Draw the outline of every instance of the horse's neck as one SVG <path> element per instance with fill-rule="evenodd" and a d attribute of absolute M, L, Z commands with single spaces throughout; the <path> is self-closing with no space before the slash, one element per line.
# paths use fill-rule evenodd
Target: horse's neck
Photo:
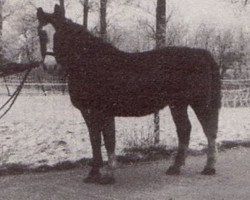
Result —
<path fill-rule="evenodd" d="M 120 52 L 117 48 L 113 47 L 110 43 L 104 42 L 102 39 L 95 36 L 90 33 L 84 29 L 81 25 L 70 22 L 65 21 L 64 23 L 59 24 L 55 27 L 56 31 L 55 35 L 61 41 L 65 40 L 69 40 L 67 43 L 75 43 L 73 42 L 80 43 L 82 50 L 83 55 L 90 55 L 95 58 L 104 56 L 108 54 L 116 54 Z M 61 43 L 60 41 L 59 44 Z"/>

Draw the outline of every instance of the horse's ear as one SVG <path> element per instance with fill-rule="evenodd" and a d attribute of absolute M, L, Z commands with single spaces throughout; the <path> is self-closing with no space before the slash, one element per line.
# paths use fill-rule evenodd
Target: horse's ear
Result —
<path fill-rule="evenodd" d="M 62 9 L 60 5 L 56 4 L 54 8 L 54 14 L 57 16 L 61 18 L 62 16 L 63 18 L 63 14 Z"/>
<path fill-rule="evenodd" d="M 61 10 L 60 5 L 56 4 L 54 7 L 54 13 L 58 13 L 62 11 Z"/>
<path fill-rule="evenodd" d="M 40 19 L 41 19 L 44 13 L 43 9 L 41 7 L 37 9 L 37 18 Z"/>

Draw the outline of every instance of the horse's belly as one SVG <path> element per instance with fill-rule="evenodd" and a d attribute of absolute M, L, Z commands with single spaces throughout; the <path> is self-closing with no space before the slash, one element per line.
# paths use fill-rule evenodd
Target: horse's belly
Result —
<path fill-rule="evenodd" d="M 109 84 L 108 86 L 103 84 L 99 84 L 99 87 L 87 83 L 86 84 L 80 84 L 79 85 L 80 81 L 75 81 L 69 80 L 69 91 L 71 99 L 73 105 L 79 109 L 94 109 L 99 111 L 104 112 L 109 115 L 116 116 L 142 116 L 146 115 L 151 114 L 165 107 L 169 104 L 189 104 L 189 102 L 193 102 L 197 95 L 200 95 L 204 93 L 203 85 L 196 84 L 191 86 L 190 81 L 181 82 L 180 78 L 174 76 L 173 78 L 169 78 L 165 83 L 161 82 L 161 84 L 155 84 L 155 83 L 146 85 L 141 81 L 139 85 L 128 84 L 114 85 Z"/>
<path fill-rule="evenodd" d="M 136 117 L 148 115 L 156 112 L 162 109 L 166 106 L 167 106 L 167 102 L 166 104 L 146 106 L 142 104 L 134 104 L 127 106 L 113 106 L 113 108 L 109 111 L 110 115 L 116 116 L 133 117 L 131 116 Z"/>
<path fill-rule="evenodd" d="M 168 98 L 159 96 L 158 98 L 154 95 L 150 96 L 132 95 L 120 96 L 120 95 L 116 96 L 98 95 L 91 93 L 82 92 L 80 93 L 69 91 L 72 104 L 77 108 L 81 110 L 82 109 L 92 109 L 97 110 L 109 115 L 116 116 L 143 116 L 151 114 L 167 106 L 168 102 Z"/>

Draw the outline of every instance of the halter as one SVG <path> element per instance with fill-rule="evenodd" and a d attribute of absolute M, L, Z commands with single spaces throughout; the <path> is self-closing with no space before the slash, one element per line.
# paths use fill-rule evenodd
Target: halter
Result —
<path fill-rule="evenodd" d="M 40 50 L 42 58 L 43 67 L 45 68 L 45 66 L 44 62 L 45 58 L 47 55 L 55 57 L 55 53 L 53 52 L 48 52 L 47 50 L 48 36 L 46 32 L 47 31 L 42 30 L 42 25 L 39 24 L 38 29 L 38 33 L 40 44 Z"/>

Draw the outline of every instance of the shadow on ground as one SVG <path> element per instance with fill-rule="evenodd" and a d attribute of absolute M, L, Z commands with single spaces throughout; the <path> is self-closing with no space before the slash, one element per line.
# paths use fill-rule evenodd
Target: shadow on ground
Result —
<path fill-rule="evenodd" d="M 168 159 L 175 154 L 177 149 L 166 149 L 164 145 L 160 146 L 139 147 L 124 149 L 124 155 L 117 156 L 118 162 L 123 165 L 128 165 L 136 163 L 154 161 L 159 160 Z M 91 159 L 82 159 L 75 162 L 66 161 L 52 166 L 46 165 L 40 166 L 36 168 L 32 168 L 28 165 L 14 164 L 10 164 L 0 167 L 0 176 L 13 175 L 33 173 L 40 173 L 52 171 L 57 171 L 74 169 L 81 168 L 91 165 Z M 218 148 L 219 152 L 234 148 L 243 147 L 250 148 L 250 141 L 245 141 L 240 140 L 236 141 L 223 141 L 219 144 Z M 198 156 L 202 155 L 206 153 L 206 149 L 198 151 L 199 150 L 189 150 L 189 155 Z"/>

